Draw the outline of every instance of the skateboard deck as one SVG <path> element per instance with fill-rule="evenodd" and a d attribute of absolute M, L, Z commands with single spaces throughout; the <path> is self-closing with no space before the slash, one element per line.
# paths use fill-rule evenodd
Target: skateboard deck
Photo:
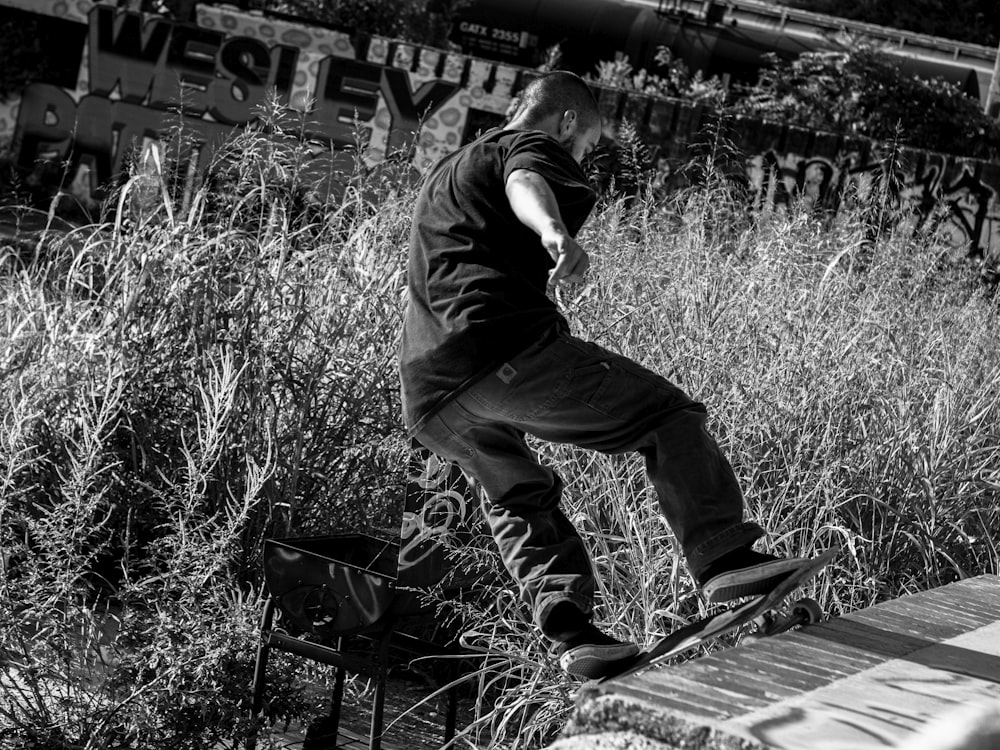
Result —
<path fill-rule="evenodd" d="M 818 620 L 818 607 L 810 600 L 803 600 L 802 605 L 790 614 L 782 617 L 769 617 L 796 588 L 812 579 L 836 557 L 840 549 L 834 547 L 805 562 L 801 568 L 791 574 L 767 594 L 684 626 L 663 637 L 648 650 L 642 651 L 633 657 L 623 660 L 619 668 L 592 683 L 601 684 L 634 673 L 654 664 L 731 632 L 744 625 L 760 618 L 765 620 L 763 635 L 769 635 L 784 631 L 799 624 L 805 624 Z"/>

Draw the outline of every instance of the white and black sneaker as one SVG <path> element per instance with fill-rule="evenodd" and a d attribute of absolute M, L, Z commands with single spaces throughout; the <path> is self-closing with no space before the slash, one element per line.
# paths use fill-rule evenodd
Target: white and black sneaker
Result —
<path fill-rule="evenodd" d="M 747 547 L 740 547 L 725 554 L 713 562 L 699 578 L 699 586 L 704 597 L 710 602 L 725 602 L 744 597 L 762 596 L 767 594 L 792 573 L 811 561 L 803 558 L 780 558 L 769 554 L 757 552 Z"/>
<path fill-rule="evenodd" d="M 598 679 L 612 672 L 612 667 L 622 661 L 636 656 L 639 652 L 639 647 L 634 643 L 618 641 L 600 630 L 591 623 L 587 623 L 584 629 L 567 639 L 556 642 L 550 653 L 558 657 L 561 668 L 569 674 L 582 679 Z"/>

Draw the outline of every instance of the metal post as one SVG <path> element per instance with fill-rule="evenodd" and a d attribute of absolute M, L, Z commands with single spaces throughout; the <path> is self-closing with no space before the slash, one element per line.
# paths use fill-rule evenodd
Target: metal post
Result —
<path fill-rule="evenodd" d="M 342 708 L 346 667 L 340 666 L 336 669 L 334 689 L 331 698 L 331 705 L 329 717 L 329 725 L 333 741 L 332 746 L 336 747 Z M 345 638 L 340 637 L 337 646 L 338 650 L 342 650 Z"/>
<path fill-rule="evenodd" d="M 252 729 L 246 740 L 245 746 L 246 750 L 255 750 L 257 737 L 256 723 L 260 716 L 263 706 L 263 701 L 266 679 L 266 672 L 270 647 L 270 634 L 275 608 L 275 604 L 272 598 L 268 597 L 262 613 L 260 629 L 260 639 L 257 652 L 252 687 L 253 694 L 251 712 Z"/>
<path fill-rule="evenodd" d="M 988 115 L 1000 119 L 1000 45 L 998 43 L 997 54 L 989 88 L 987 94 L 984 105 L 984 112 Z"/>
<path fill-rule="evenodd" d="M 375 688 L 370 723 L 369 750 L 380 750 L 381 746 L 383 729 L 383 717 L 385 704 L 387 681 L 389 648 L 393 633 L 394 622 L 393 622 L 378 642 L 376 660 Z"/>
<path fill-rule="evenodd" d="M 449 682 L 453 684 L 447 691 L 447 710 L 445 724 L 445 732 L 444 739 L 446 744 L 450 742 L 455 736 L 457 727 L 458 691 L 456 683 L 459 671 L 457 660 L 451 660 L 448 671 L 448 676 Z"/>

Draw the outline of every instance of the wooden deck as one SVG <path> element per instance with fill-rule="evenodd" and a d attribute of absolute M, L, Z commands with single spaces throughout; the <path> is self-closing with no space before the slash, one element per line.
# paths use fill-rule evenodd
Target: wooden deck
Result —
<path fill-rule="evenodd" d="M 898 744 L 941 716 L 972 703 L 997 703 L 1000 698 L 1000 576 L 981 576 L 886 603 L 798 631 L 719 652 L 680 664 L 627 677 L 584 699 L 565 734 L 578 736 L 574 747 L 585 747 L 583 735 L 629 730 L 664 743 L 692 748 L 764 748 L 805 750 L 881 748 Z"/>
<path fill-rule="evenodd" d="M 443 737 L 445 701 L 441 699 L 417 705 L 421 701 L 427 698 L 428 689 L 390 675 L 387 688 L 384 735 L 381 739 L 381 750 L 439 750 L 444 744 Z M 369 749 L 370 693 L 345 696 L 335 750 L 365 750 Z M 275 727 L 268 738 L 258 743 L 258 750 L 301 750 L 306 744 L 304 725 L 285 728 Z M 471 721 L 472 700 L 460 699 L 459 704 L 459 730 Z"/>
<path fill-rule="evenodd" d="M 303 732 L 297 731 L 288 731 L 272 735 L 270 746 L 264 743 L 260 744 L 262 748 L 268 747 L 268 750 L 299 750 L 305 745 L 305 736 Z M 341 728 L 338 732 L 338 737 L 336 743 L 336 750 L 369 750 L 369 737 L 347 729 Z M 402 746 L 388 744 L 384 742 L 381 745 L 381 750 L 403 750 Z"/>

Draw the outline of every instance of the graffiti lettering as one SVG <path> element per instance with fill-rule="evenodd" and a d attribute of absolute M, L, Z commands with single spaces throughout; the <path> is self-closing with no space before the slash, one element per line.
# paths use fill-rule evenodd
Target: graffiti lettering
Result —
<path fill-rule="evenodd" d="M 402 520 L 398 568 L 400 572 L 412 569 L 447 545 L 449 537 L 461 526 L 466 516 L 465 499 L 461 492 L 444 490 L 429 497 L 419 511 L 405 511 Z"/>
<path fill-rule="evenodd" d="M 266 89 L 272 88 L 287 100 L 294 76 L 298 49 L 281 44 L 270 48 L 259 40 L 245 37 L 227 38 L 220 32 L 154 18 L 143 26 L 140 14 L 117 12 L 113 7 L 100 5 L 91 10 L 89 69 L 90 93 L 133 103 L 160 109 L 181 108 L 187 116 L 200 116 L 208 112 L 216 121 L 233 125 L 248 123 L 255 118 L 254 110 L 264 102 Z"/>
<path fill-rule="evenodd" d="M 84 165 L 90 168 L 91 195 L 99 195 L 101 187 L 124 166 L 123 161 L 133 144 L 140 144 L 146 139 L 158 139 L 171 123 L 180 124 L 176 115 L 167 116 L 162 112 L 125 101 L 113 101 L 102 96 L 89 95 L 76 102 L 61 89 L 47 84 L 33 84 L 24 91 L 14 143 L 20 166 L 30 169 L 37 159 L 71 161 L 75 166 Z M 180 120 L 191 137 L 203 163 L 207 163 L 212 151 L 231 131 L 231 126 L 183 115 Z"/>
<path fill-rule="evenodd" d="M 328 57 L 320 63 L 317 89 L 319 93 L 314 120 L 319 126 L 309 135 L 324 138 L 334 144 L 349 145 L 353 140 L 356 122 L 366 122 L 373 118 L 378 104 L 382 74 L 382 66 L 365 62 L 339 58 Z"/>
<path fill-rule="evenodd" d="M 215 59 L 224 38 L 220 33 L 185 25 L 175 25 L 172 30 L 166 58 L 166 66 L 169 73 L 155 76 L 150 105 L 156 108 L 166 109 L 171 106 L 182 107 L 185 114 L 201 116 L 209 109 L 208 95 L 215 75 Z"/>
<path fill-rule="evenodd" d="M 849 186 L 858 197 L 870 197 L 875 189 L 884 189 L 893 208 L 909 207 L 916 215 L 916 228 L 935 231 L 943 241 L 957 248 L 965 248 L 969 255 L 980 257 L 999 250 L 998 217 L 991 217 L 990 209 L 996 210 L 996 191 L 978 176 L 970 166 L 957 159 L 949 160 L 940 155 L 931 155 L 918 159 L 915 166 L 909 167 L 904 161 L 872 158 L 865 154 L 847 152 L 837 161 L 791 153 L 780 155 L 772 149 L 750 160 L 748 174 L 756 192 L 756 205 L 780 208 L 797 201 L 805 202 L 817 209 L 836 213 Z M 927 224 L 934 216 L 934 225 Z"/>
<path fill-rule="evenodd" d="M 971 256 L 983 257 L 989 244 L 989 238 L 984 236 L 986 227 L 988 206 L 995 195 L 993 190 L 975 177 L 968 169 L 964 169 L 960 178 L 941 189 L 941 200 L 949 207 L 952 226 L 961 232 L 962 244 L 967 245 Z"/>
<path fill-rule="evenodd" d="M 436 584 L 445 574 L 445 550 L 448 545 L 468 531 L 470 510 L 468 501 L 473 495 L 467 480 L 457 466 L 443 461 L 425 449 L 415 446 L 411 451 L 409 474 L 407 480 L 406 507 L 403 515 L 398 563 L 398 579 L 400 586 L 421 587 Z"/>
<path fill-rule="evenodd" d="M 20 166 L 30 169 L 38 159 L 71 160 L 71 173 L 87 166 L 90 198 L 103 198 L 102 187 L 125 166 L 125 157 L 134 146 L 161 137 L 167 129 L 180 124 L 193 139 L 199 168 L 207 166 L 216 147 L 231 133 L 232 127 L 253 121 L 271 88 L 287 103 L 297 71 L 299 48 L 278 44 L 270 46 L 257 39 L 154 18 L 144 23 L 142 15 L 99 4 L 90 11 L 89 91 L 77 100 L 62 89 L 45 83 L 32 84 L 23 92 L 13 142 Z M 458 88 L 457 81 L 427 80 L 413 90 L 407 71 L 336 55 L 327 55 L 318 61 L 313 110 L 304 115 L 303 133 L 326 146 L 354 145 L 359 124 L 369 131 L 382 103 L 388 112 L 388 148 L 398 148 L 409 141 L 423 117 L 437 110 Z M 336 158 L 326 152 L 308 167 L 310 174 L 321 176 L 322 191 L 330 187 Z"/>
<path fill-rule="evenodd" d="M 421 117 L 432 112 L 450 97 L 458 87 L 456 83 L 440 80 L 428 81 L 414 92 L 410 87 L 408 77 L 401 70 L 386 67 L 382 71 L 382 90 L 394 127 L 390 135 L 389 148 L 393 150 L 402 147 L 418 128 Z"/>
<path fill-rule="evenodd" d="M 171 31 L 172 24 L 156 18 L 143 26 L 141 15 L 129 12 L 118 14 L 111 6 L 99 5 L 91 10 L 89 32 L 90 64 L 89 72 L 91 92 L 107 96 L 118 86 L 122 98 L 126 101 L 141 103 L 145 100 L 160 69 Z"/>
<path fill-rule="evenodd" d="M 286 100 L 290 83 L 287 79 L 277 86 L 277 81 L 270 78 L 271 70 L 280 67 L 266 45 L 258 40 L 243 38 L 238 38 L 224 43 L 219 51 L 218 70 L 223 74 L 209 84 L 208 98 L 211 103 L 209 111 L 212 117 L 220 122 L 236 124 L 248 122 L 255 117 L 254 109 L 264 101 L 267 87 L 272 84 Z M 279 55 L 281 48 L 275 48 Z"/>

